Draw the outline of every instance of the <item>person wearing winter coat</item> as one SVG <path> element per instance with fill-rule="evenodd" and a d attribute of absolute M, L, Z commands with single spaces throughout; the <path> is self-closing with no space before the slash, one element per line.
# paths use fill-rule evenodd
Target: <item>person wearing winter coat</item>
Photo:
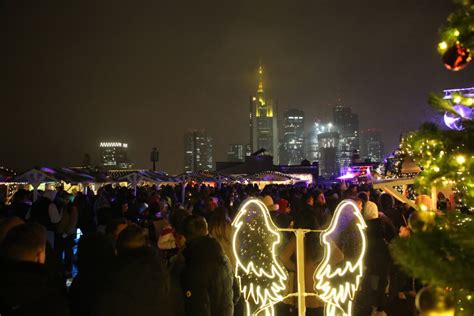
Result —
<path fill-rule="evenodd" d="M 234 312 L 234 304 L 238 299 L 237 295 L 234 296 L 234 279 L 230 262 L 219 243 L 216 239 L 212 238 L 208 233 L 207 223 L 203 217 L 192 215 L 185 220 L 184 227 L 184 231 L 186 239 L 186 247 L 183 252 L 185 260 L 185 266 L 181 274 L 181 283 L 185 298 L 185 311 L 187 316 L 232 316 Z"/>
<path fill-rule="evenodd" d="M 363 211 L 363 215 L 367 226 L 366 232 L 367 236 L 367 249 L 365 257 L 366 270 L 364 280 L 362 286 L 362 292 L 361 296 L 363 303 L 369 314 L 373 309 L 377 315 L 385 315 L 386 301 L 386 295 L 385 291 L 388 283 L 388 279 L 391 265 L 391 259 L 388 246 L 388 241 L 391 234 L 387 231 L 387 227 L 381 218 L 376 204 L 371 201 L 366 201 Z"/>
<path fill-rule="evenodd" d="M 102 316 L 110 316 L 108 315 L 121 316 L 137 315 L 146 316 L 164 316 L 170 315 L 168 308 L 169 307 L 168 296 L 168 279 L 164 269 L 164 265 L 151 247 L 149 247 L 147 237 L 144 229 L 135 224 L 129 224 L 119 235 L 117 242 L 117 256 L 116 261 L 111 268 L 109 280 L 111 280 L 104 289 L 98 296 L 96 305 L 93 315 Z"/>
<path fill-rule="evenodd" d="M 0 246 L 0 315 L 5 316 L 50 315 L 48 316 L 69 316 L 70 312 L 67 303 L 66 298 L 61 291 L 50 278 L 45 262 L 46 258 L 46 230 L 41 225 L 34 223 L 18 225 L 10 229 Z"/>

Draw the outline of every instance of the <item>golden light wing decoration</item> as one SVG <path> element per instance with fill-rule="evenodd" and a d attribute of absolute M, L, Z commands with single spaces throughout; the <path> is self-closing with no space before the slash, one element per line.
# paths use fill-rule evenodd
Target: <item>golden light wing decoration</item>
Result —
<path fill-rule="evenodd" d="M 232 224 L 234 230 L 233 239 L 233 249 L 236 260 L 236 269 L 235 274 L 239 281 L 241 292 L 246 302 L 246 316 L 257 315 L 274 316 L 273 304 L 283 299 L 282 294 L 286 287 L 287 271 L 279 261 L 277 251 L 280 243 L 282 239 L 275 225 L 272 221 L 267 207 L 259 200 L 251 197 L 243 202 Z"/>
<path fill-rule="evenodd" d="M 352 316 L 352 303 L 359 286 L 363 273 L 363 262 L 366 251 L 367 240 L 365 233 L 366 225 L 361 213 L 356 204 L 351 200 L 345 200 L 340 203 L 336 209 L 333 217 L 329 226 L 321 235 L 320 240 L 321 244 L 324 248 L 324 257 L 314 274 L 315 289 L 326 304 L 325 309 L 326 316 Z"/>

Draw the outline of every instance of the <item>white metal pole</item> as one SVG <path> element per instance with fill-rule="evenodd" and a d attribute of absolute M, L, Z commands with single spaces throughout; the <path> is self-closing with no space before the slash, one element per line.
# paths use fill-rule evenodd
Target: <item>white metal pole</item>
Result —
<path fill-rule="evenodd" d="M 296 241 L 297 245 L 296 249 L 297 261 L 297 270 L 298 292 L 298 316 L 305 316 L 306 314 L 305 297 L 304 293 L 306 293 L 305 288 L 305 267 L 304 262 L 305 264 L 304 257 L 304 239 L 306 231 L 302 229 L 296 229 L 295 233 L 296 235 Z"/>

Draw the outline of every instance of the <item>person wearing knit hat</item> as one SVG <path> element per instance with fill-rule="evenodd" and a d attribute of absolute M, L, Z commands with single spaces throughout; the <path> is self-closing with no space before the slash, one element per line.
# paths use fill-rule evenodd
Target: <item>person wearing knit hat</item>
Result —
<path fill-rule="evenodd" d="M 261 200 L 267 207 L 269 211 L 277 211 L 279 210 L 279 206 L 278 204 L 274 204 L 274 202 L 271 196 L 269 195 L 265 195 Z"/>
<path fill-rule="evenodd" d="M 375 219 L 379 217 L 377 205 L 373 202 L 371 201 L 367 201 L 363 210 L 363 216 L 365 220 L 370 220 Z"/>

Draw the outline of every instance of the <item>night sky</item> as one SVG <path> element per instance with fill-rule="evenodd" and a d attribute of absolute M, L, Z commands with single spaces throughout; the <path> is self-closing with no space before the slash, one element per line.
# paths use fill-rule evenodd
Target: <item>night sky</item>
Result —
<path fill-rule="evenodd" d="M 383 128 L 387 153 L 397 145 L 400 132 L 415 128 L 431 116 L 432 111 L 426 102 L 428 93 L 446 88 L 466 87 L 474 85 L 474 65 L 459 73 L 445 70 L 436 51 L 437 30 L 453 7 L 449 0 L 382 0 L 360 1 L 349 0 L 275 1 L 206 1 L 0 0 L 1 54 L 0 64 L 1 144 L 0 165 L 21 170 L 40 165 L 57 166 L 81 165 L 84 153 L 90 153 L 94 163 L 98 163 L 98 145 L 100 141 L 123 141 L 129 143 L 129 157 L 140 167 L 149 168 L 149 151 L 157 146 L 162 157 L 158 167 L 174 174 L 183 170 L 183 136 L 186 129 L 206 128 L 214 138 L 216 160 L 225 160 L 229 142 L 247 143 L 249 136 L 248 119 L 249 97 L 256 89 L 256 73 L 260 59 L 266 70 L 266 94 L 278 103 L 280 114 L 287 108 L 296 107 L 305 110 L 308 125 L 317 118 L 328 120 L 337 98 L 360 115 L 360 128 Z"/>

